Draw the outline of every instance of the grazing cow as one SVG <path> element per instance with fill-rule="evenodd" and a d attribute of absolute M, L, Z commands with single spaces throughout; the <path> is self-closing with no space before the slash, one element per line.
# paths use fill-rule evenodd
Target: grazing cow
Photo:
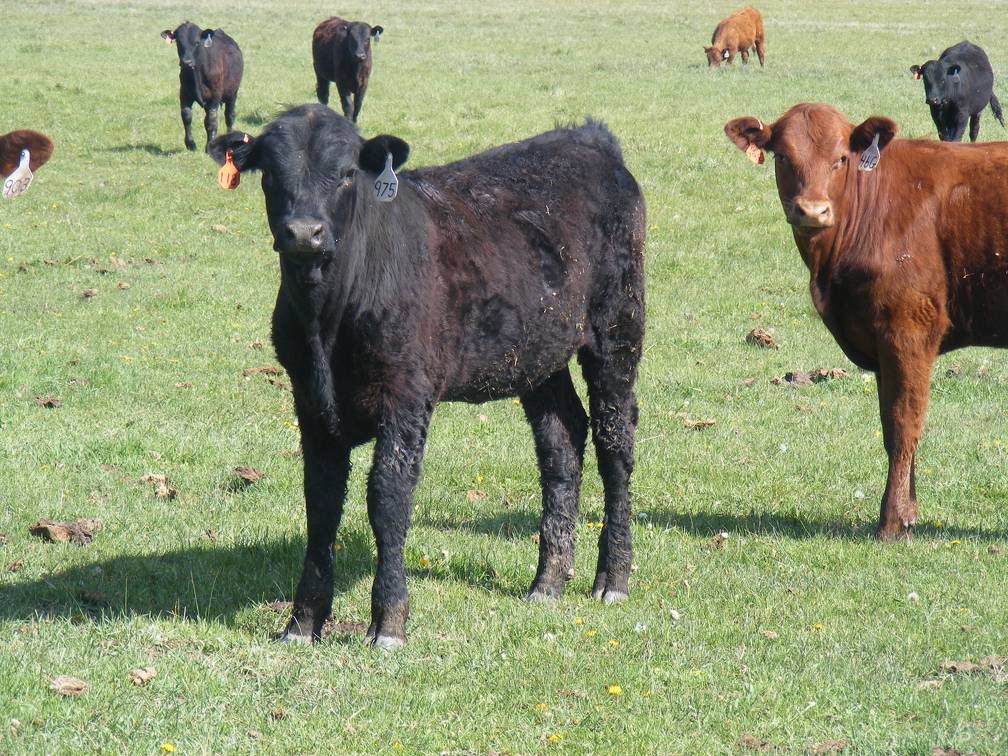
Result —
<path fill-rule="evenodd" d="M 830 105 L 799 103 L 772 124 L 750 116 L 729 121 L 724 128 L 729 139 L 758 163 L 767 149 L 774 153 L 778 194 L 801 257 L 810 271 L 810 291 L 815 308 L 845 354 L 860 368 L 877 372 L 881 423 L 889 467 L 877 535 L 886 540 L 906 536 L 916 520 L 915 453 L 928 402 L 930 371 L 938 354 L 969 345 L 1008 347 L 1008 143 L 952 145 L 926 140 L 894 140 L 897 124 L 884 117 L 872 117 L 855 127 Z"/>
<path fill-rule="evenodd" d="M 409 145 L 392 135 L 363 140 L 353 123 L 321 105 L 303 105 L 282 115 L 254 139 L 236 132 L 216 139 L 210 153 L 221 163 L 230 152 L 239 171 L 261 170 L 267 217 L 279 255 L 280 287 L 271 325 L 276 354 L 291 378 L 302 443 L 308 538 L 305 562 L 284 640 L 316 640 L 330 611 L 333 592 L 332 546 L 343 508 L 352 447 L 377 438 L 367 488 L 367 508 L 378 551 L 368 641 L 392 649 L 404 642 L 408 605 L 403 551 L 429 422 L 438 401 L 480 402 L 518 396 L 534 435 L 543 493 L 538 570 L 526 599 L 539 602 L 559 597 L 572 571 L 583 451 L 589 424 L 567 366 L 576 353 L 587 384 L 591 427 L 604 488 L 605 512 L 592 595 L 610 605 L 627 598 L 631 560 L 628 489 L 637 416 L 634 386 L 644 330 L 643 248 L 645 231 L 643 194 L 623 163 L 616 138 L 598 121 L 562 128 L 447 165 L 402 173 L 392 202 L 375 199 L 407 157 Z"/>
<path fill-rule="evenodd" d="M 169 44 L 175 42 L 180 64 L 180 105 L 185 134 L 184 141 L 188 150 L 196 150 L 196 144 L 191 134 L 192 106 L 195 101 L 205 110 L 204 124 L 208 143 L 216 137 L 218 108 L 224 103 L 226 127 L 232 130 L 235 117 L 235 104 L 243 73 L 243 56 L 236 42 L 221 29 L 205 30 L 187 21 L 174 30 L 163 30 L 160 35 Z"/>
<path fill-rule="evenodd" d="M 27 130 L 16 130 L 0 136 L 0 180 L 12 173 L 19 166 L 21 151 L 28 148 L 30 154 L 29 165 L 30 170 L 34 172 L 48 161 L 53 151 L 53 143 L 49 138 L 38 132 Z"/>
<path fill-rule="evenodd" d="M 351 22 L 338 17 L 331 17 L 318 25 L 314 31 L 312 43 L 313 63 L 317 81 L 317 96 L 320 103 L 328 105 L 330 82 L 336 83 L 344 116 L 357 121 L 368 85 L 372 66 L 371 38 L 377 43 L 384 30 L 381 26 L 371 26 L 363 22 Z"/>
<path fill-rule="evenodd" d="M 760 13 L 750 6 L 746 6 L 720 22 L 712 35 L 711 46 L 704 47 L 709 67 L 720 67 L 722 61 L 733 62 L 736 53 L 740 53 L 744 64 L 748 63 L 750 49 L 755 48 L 762 68 L 765 58 L 765 39 L 763 21 Z"/>
<path fill-rule="evenodd" d="M 988 104 L 998 121 L 1005 127 L 1001 106 L 993 91 L 993 70 L 983 49 L 967 41 L 963 41 L 945 50 L 937 60 L 930 60 L 919 66 L 914 64 L 910 70 L 916 79 L 924 79 L 925 97 L 941 141 L 961 141 L 968 121 L 970 141 L 975 142 L 978 136 L 981 113 Z"/>

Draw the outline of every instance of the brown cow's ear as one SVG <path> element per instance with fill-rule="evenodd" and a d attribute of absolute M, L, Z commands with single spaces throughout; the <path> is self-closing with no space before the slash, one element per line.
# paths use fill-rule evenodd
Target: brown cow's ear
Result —
<path fill-rule="evenodd" d="M 910 67 L 910 71 L 914 77 L 915 81 L 921 79 L 921 66 L 915 64 Z"/>
<path fill-rule="evenodd" d="M 730 120 L 724 127 L 725 135 L 755 164 L 762 164 L 765 159 L 764 150 L 770 142 L 772 134 L 772 128 L 755 117 L 743 117 Z"/>
<path fill-rule="evenodd" d="M 878 134 L 878 147 L 880 151 L 894 138 L 898 130 L 897 125 L 890 119 L 879 116 L 872 116 L 856 127 L 851 134 L 849 145 L 852 152 L 859 153 L 865 150 L 873 141 Z"/>

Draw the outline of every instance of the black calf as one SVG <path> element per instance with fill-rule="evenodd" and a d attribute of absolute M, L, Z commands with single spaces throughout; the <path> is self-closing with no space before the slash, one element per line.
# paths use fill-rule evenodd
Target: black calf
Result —
<path fill-rule="evenodd" d="M 204 30 L 187 21 L 173 31 L 165 30 L 160 35 L 168 43 L 176 42 L 180 68 L 180 99 L 181 115 L 185 132 L 185 145 L 190 150 L 195 150 L 196 146 L 191 134 L 192 104 L 197 101 L 205 112 L 204 124 L 208 143 L 216 137 L 218 109 L 222 102 L 225 107 L 225 119 L 228 130 L 234 127 L 235 103 L 243 72 L 243 57 L 237 43 L 222 30 Z"/>
<path fill-rule="evenodd" d="M 627 598 L 632 553 L 629 523 L 629 489 L 637 414 L 634 386 L 644 330 L 643 252 L 645 231 L 643 197 L 611 133 L 598 122 L 556 130 L 448 165 L 401 173 L 397 198 L 387 203 L 375 199 L 376 176 L 389 161 L 397 168 L 409 155 L 406 142 L 386 135 L 363 141 L 353 124 L 320 105 L 291 109 L 249 142 L 238 132 L 217 139 L 209 150 L 219 162 L 230 149 L 239 171 L 261 170 L 268 219 L 280 257 L 281 284 L 273 317 L 273 343 L 291 378 L 304 451 L 308 547 L 286 640 L 318 639 L 332 602 L 332 544 L 342 511 L 352 447 L 377 437 L 367 491 L 367 508 L 378 551 L 369 640 L 388 649 L 402 644 L 409 611 L 403 553 L 428 425 L 438 401 L 480 402 L 518 395 L 534 433 L 543 493 L 539 566 L 527 598 L 534 602 L 559 597 L 572 570 L 583 453 L 589 420 L 574 389 L 568 367 L 571 356 L 577 353 L 588 386 L 590 421 L 605 491 L 605 515 L 592 595 L 610 604 Z"/>

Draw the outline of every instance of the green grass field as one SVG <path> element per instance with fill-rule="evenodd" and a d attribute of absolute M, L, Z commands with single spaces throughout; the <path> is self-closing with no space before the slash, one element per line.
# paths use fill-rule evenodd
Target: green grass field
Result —
<path fill-rule="evenodd" d="M 0 751 L 7 753 L 175 752 L 731 752 L 763 742 L 792 753 L 843 747 L 849 752 L 1008 751 L 1008 681 L 993 674 L 952 674 L 942 662 L 1008 654 L 1008 429 L 1005 418 L 1008 366 L 1002 353 L 974 349 L 946 356 L 935 367 L 930 411 L 919 453 L 921 524 L 912 543 L 886 546 L 870 540 L 886 476 L 874 383 L 847 362 L 810 306 L 806 273 L 785 224 L 769 166 L 753 168 L 721 133 L 725 120 L 745 113 L 772 120 L 798 100 L 830 101 L 856 123 L 876 112 L 896 119 L 904 136 L 935 138 L 920 86 L 907 70 L 964 37 L 987 48 L 1006 99 L 1008 14 L 987 2 L 763 3 L 769 64 L 708 71 L 701 47 L 736 3 L 656 0 L 603 4 L 582 0 L 352 3 L 336 8 L 302 1 L 187 4 L 42 0 L 3 7 L 0 131 L 33 127 L 52 136 L 57 150 L 24 198 L 0 202 L 0 571 Z M 337 554 L 336 631 L 314 648 L 286 648 L 268 640 L 287 618 L 269 603 L 290 600 L 303 556 L 304 530 L 298 439 L 290 393 L 242 370 L 275 364 L 267 333 L 279 274 L 256 177 L 232 193 L 218 189 L 212 160 L 182 148 L 176 54 L 157 35 L 186 18 L 230 32 L 245 51 L 245 79 L 238 101 L 238 127 L 255 133 L 285 106 L 315 99 L 309 49 L 313 25 L 332 11 L 385 26 L 360 124 L 363 134 L 394 133 L 412 144 L 411 166 L 440 163 L 593 114 L 611 125 L 648 199 L 648 334 L 638 387 L 641 413 L 634 495 L 636 564 L 629 603 L 608 609 L 588 599 L 603 499 L 592 452 L 587 455 L 576 575 L 556 606 L 527 606 L 520 600 L 533 576 L 540 505 L 531 434 L 515 404 L 443 405 L 434 417 L 406 553 L 413 611 L 406 649 L 391 655 L 363 646 L 357 623 L 367 623 L 374 547 L 363 501 L 370 448 L 359 448 Z M 42 543 L 27 528 L 42 518 L 99 518 L 105 526 L 87 546 Z M 844 367 L 851 377 L 796 390 L 769 382 L 787 370 Z M 59 674 L 87 681 L 83 695 L 63 699 L 49 688 Z M 139 478 L 149 473 L 169 475 L 179 494 L 162 500 Z M 769 352 L 744 343 L 755 325 L 772 331 L 781 348 Z M 231 470 L 249 464 L 266 476 L 243 491 L 233 485 Z M 158 674 L 142 688 L 130 683 L 129 670 L 150 665 Z M 687 430 L 679 414 L 717 421 L 705 430 Z M 1007 136 L 987 113 L 980 139 Z M 205 140 L 198 108 L 193 127 L 201 151 Z M 63 402 L 53 410 L 35 404 L 47 395 Z"/>

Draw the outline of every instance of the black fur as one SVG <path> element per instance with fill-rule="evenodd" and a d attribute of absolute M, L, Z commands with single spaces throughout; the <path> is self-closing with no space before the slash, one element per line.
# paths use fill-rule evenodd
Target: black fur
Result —
<path fill-rule="evenodd" d="M 206 131 L 208 144 L 216 137 L 218 108 L 224 103 L 227 130 L 233 129 L 235 117 L 235 104 L 243 73 L 243 57 L 237 43 L 221 29 L 205 30 L 187 21 L 172 31 L 167 29 L 161 33 L 162 39 L 176 44 L 180 69 L 180 109 L 185 132 L 184 141 L 188 150 L 195 150 L 196 144 L 191 134 L 192 104 L 197 101 L 205 112 L 204 124 Z"/>
<path fill-rule="evenodd" d="M 968 122 L 971 142 L 975 142 L 979 132 L 980 115 L 988 103 L 997 119 L 1004 128 L 1001 106 L 993 92 L 993 72 L 986 53 L 979 47 L 965 40 L 945 50 L 937 60 L 930 60 L 920 66 L 911 66 L 911 73 L 924 80 L 926 102 L 929 107 L 941 141 L 961 141 Z"/>
<path fill-rule="evenodd" d="M 408 610 L 403 551 L 429 420 L 438 401 L 478 402 L 519 396 L 534 433 L 543 491 L 539 565 L 528 599 L 558 598 L 571 572 L 583 452 L 590 421 L 605 492 L 605 516 L 592 595 L 609 603 L 626 598 L 630 571 L 629 489 L 637 414 L 634 386 L 644 330 L 643 248 L 645 231 L 643 198 L 635 179 L 624 167 L 617 142 L 600 122 L 559 129 L 447 165 L 401 173 L 398 198 L 381 204 L 372 195 L 377 161 L 362 169 L 359 160 L 389 142 L 363 141 L 352 123 L 319 104 L 289 110 L 246 145 L 238 133 L 214 141 L 210 151 L 221 162 L 227 149 L 243 145 L 235 156 L 241 170 L 262 170 L 268 220 L 280 255 L 281 283 L 273 318 L 273 340 L 278 358 L 291 376 L 304 453 L 309 548 L 285 638 L 316 639 L 330 610 L 332 593 L 331 547 L 343 506 L 351 447 L 378 437 L 368 484 L 368 511 L 379 551 L 368 638 L 388 648 L 404 641 Z M 572 384 L 567 365 L 577 354 L 590 395 L 587 416 Z"/>

